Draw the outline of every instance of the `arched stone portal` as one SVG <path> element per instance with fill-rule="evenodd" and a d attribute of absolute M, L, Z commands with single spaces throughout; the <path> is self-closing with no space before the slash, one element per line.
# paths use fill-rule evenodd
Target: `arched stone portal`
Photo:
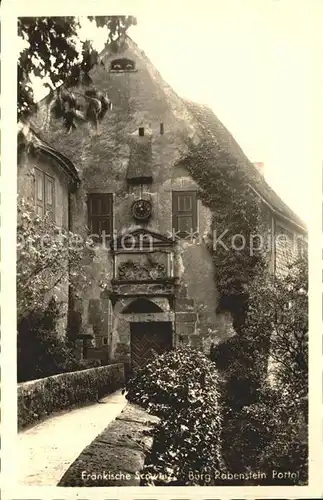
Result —
<path fill-rule="evenodd" d="M 132 369 L 139 368 L 153 358 L 155 354 L 160 354 L 172 348 L 174 335 L 173 335 L 175 315 L 169 309 L 169 303 L 167 299 L 158 297 L 154 298 L 138 297 L 120 299 L 115 305 L 114 312 L 114 324 L 113 328 L 115 335 L 115 359 L 129 363 Z"/>

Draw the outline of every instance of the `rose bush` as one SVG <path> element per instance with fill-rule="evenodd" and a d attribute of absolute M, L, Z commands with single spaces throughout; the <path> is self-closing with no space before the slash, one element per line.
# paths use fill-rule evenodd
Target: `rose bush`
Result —
<path fill-rule="evenodd" d="M 64 332 L 59 332 L 59 323 L 64 305 L 59 300 L 59 296 L 62 291 L 73 290 L 73 279 L 77 278 L 79 293 L 86 282 L 86 277 L 83 266 L 84 246 L 79 244 L 79 239 L 72 233 L 57 227 L 55 223 L 47 213 L 44 217 L 38 216 L 32 207 L 21 197 L 18 201 L 17 244 L 17 349 L 18 381 L 22 381 L 44 377 L 54 374 L 97 366 L 98 362 L 77 360 L 74 353 L 75 332 L 71 332 L 71 325 L 69 320 L 68 337 L 63 336 Z"/>

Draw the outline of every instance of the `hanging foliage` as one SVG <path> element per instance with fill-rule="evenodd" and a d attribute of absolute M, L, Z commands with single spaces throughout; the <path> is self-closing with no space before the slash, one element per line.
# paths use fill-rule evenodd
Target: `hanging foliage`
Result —
<path fill-rule="evenodd" d="M 107 95 L 102 92 L 98 91 L 94 88 L 86 91 L 84 95 L 79 93 L 73 93 L 65 87 L 61 87 L 57 92 L 56 97 L 51 109 L 51 110 L 56 119 L 63 119 L 64 125 L 68 132 L 77 127 L 77 121 L 88 121 L 97 126 L 98 122 L 103 119 L 108 110 L 112 110 L 112 104 Z"/>

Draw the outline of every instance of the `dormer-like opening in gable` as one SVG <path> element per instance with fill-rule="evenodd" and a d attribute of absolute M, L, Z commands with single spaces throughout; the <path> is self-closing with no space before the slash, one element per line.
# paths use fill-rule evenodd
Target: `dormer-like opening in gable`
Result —
<path fill-rule="evenodd" d="M 127 58 L 117 58 L 119 59 L 115 59 L 111 62 L 110 69 L 111 72 L 132 72 L 136 71 L 136 66 L 135 61 L 132 60 Z"/>

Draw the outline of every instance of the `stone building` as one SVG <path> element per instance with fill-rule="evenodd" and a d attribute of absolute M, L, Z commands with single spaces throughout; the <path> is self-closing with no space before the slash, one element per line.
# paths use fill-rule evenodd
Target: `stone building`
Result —
<path fill-rule="evenodd" d="M 35 208 L 35 213 L 42 217 L 48 212 L 58 228 L 68 230 L 70 215 L 69 210 L 70 198 L 79 186 L 80 180 L 78 173 L 72 161 L 63 154 L 41 139 L 37 133 L 29 127 L 20 125 L 18 136 L 18 166 L 17 187 L 18 195 Z M 55 287 L 55 293 L 59 301 L 63 304 L 62 317 L 59 321 L 59 331 L 61 335 L 65 334 L 67 325 L 69 287 L 68 263 L 66 261 L 66 272 L 64 278 L 60 282 L 60 286 Z M 44 297 L 44 301 L 48 300 L 50 297 Z"/>
<path fill-rule="evenodd" d="M 44 99 L 29 125 L 43 145 L 38 163 L 32 158 L 23 162 L 19 172 L 18 192 L 23 193 L 42 175 L 50 175 L 55 185 L 52 196 L 56 197 L 54 218 L 85 238 L 95 233 L 98 244 L 93 253 L 89 252 L 85 261 L 88 284 L 80 299 L 73 300 L 73 308 L 82 316 L 82 333 L 93 336 L 91 355 L 141 365 L 153 351 L 161 352 L 177 345 L 182 341 L 208 349 L 211 342 L 222 340 L 232 334 L 230 315 L 224 312 L 217 313 L 218 294 L 214 280 L 211 256 L 205 245 L 205 237 L 210 228 L 211 212 L 196 195 L 198 187 L 182 164 L 187 152 L 187 138 L 198 144 L 207 134 L 217 147 L 226 149 L 235 163 L 252 173 L 250 183 L 262 202 L 272 236 L 281 233 L 306 235 L 305 225 L 286 205 L 270 187 L 255 166 L 251 164 L 231 135 L 207 107 L 183 100 L 168 86 L 146 56 L 131 39 L 127 38 L 119 46 L 118 52 L 102 51 L 101 62 L 90 73 L 93 87 L 108 94 L 113 106 L 96 128 L 89 122 L 82 123 L 70 133 L 65 132 L 61 120 L 53 117 L 50 99 Z M 294 245 L 275 246 L 269 256 L 272 273 L 283 268 L 296 250 Z M 72 91 L 82 99 L 88 87 L 80 85 Z M 38 202 L 31 190 L 29 195 L 38 211 Z M 67 188 L 72 181 L 74 189 Z"/>

